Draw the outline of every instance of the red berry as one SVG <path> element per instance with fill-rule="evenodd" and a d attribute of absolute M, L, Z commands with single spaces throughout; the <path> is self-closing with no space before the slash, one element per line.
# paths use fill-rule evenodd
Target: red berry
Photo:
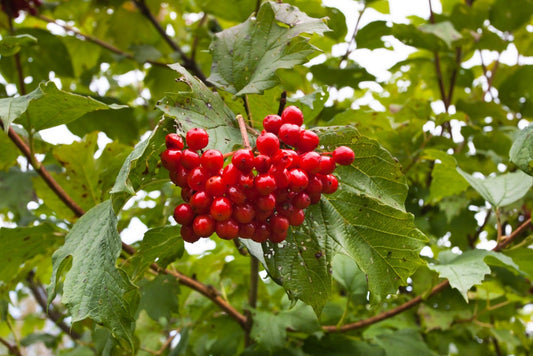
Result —
<path fill-rule="evenodd" d="M 269 173 L 269 174 L 273 176 L 276 182 L 277 189 L 278 188 L 287 188 L 289 184 L 289 175 L 287 170 L 283 168 L 281 169 L 271 169 Z"/>
<path fill-rule="evenodd" d="M 214 197 L 221 196 L 225 193 L 226 189 L 226 187 L 221 176 L 212 176 L 206 181 L 205 186 L 205 191 L 210 195 Z"/>
<path fill-rule="evenodd" d="M 254 167 L 257 171 L 259 173 L 265 173 L 270 169 L 271 165 L 271 158 L 268 156 L 261 154 L 254 157 Z"/>
<path fill-rule="evenodd" d="M 321 156 L 321 158 L 319 164 L 320 169 L 319 172 L 321 174 L 330 174 L 334 172 L 336 167 L 335 161 L 334 161 L 332 157 L 328 156 Z"/>
<path fill-rule="evenodd" d="M 298 158 L 298 154 L 295 151 L 287 149 L 282 149 L 277 152 L 272 158 L 272 164 L 273 168 L 278 169 L 286 168 L 292 165 L 293 165 L 294 161 Z"/>
<path fill-rule="evenodd" d="M 264 118 L 263 122 L 263 126 L 266 131 L 274 134 L 277 135 L 282 124 L 282 120 L 280 116 L 276 115 L 268 115 Z"/>
<path fill-rule="evenodd" d="M 299 161 L 299 167 L 305 171 L 312 174 L 317 173 L 320 169 L 319 164 L 321 157 L 319 153 L 312 151 L 313 152 L 308 152 L 301 155 Z"/>
<path fill-rule="evenodd" d="M 274 243 L 280 243 L 284 241 L 286 239 L 288 231 L 284 231 L 282 232 L 274 232 L 269 236 L 269 240 Z"/>
<path fill-rule="evenodd" d="M 311 203 L 311 199 L 309 195 L 308 194 L 304 192 L 299 192 L 292 200 L 292 202 L 295 208 L 300 209 L 304 209 L 308 207 Z"/>
<path fill-rule="evenodd" d="M 323 184 L 323 188 L 322 192 L 325 194 L 331 194 L 335 192 L 338 188 L 339 182 L 338 184 L 338 180 L 333 174 L 329 174 L 322 178 Z"/>
<path fill-rule="evenodd" d="M 199 191 L 194 194 L 191 198 L 189 202 L 191 206 L 193 211 L 197 214 L 204 214 L 208 212 L 211 206 L 212 201 L 212 197 L 209 195 L 204 191 Z"/>
<path fill-rule="evenodd" d="M 230 200 L 236 204 L 242 204 L 246 201 L 246 196 L 243 191 L 239 188 L 234 186 L 230 186 L 227 190 L 227 195 Z"/>
<path fill-rule="evenodd" d="M 211 205 L 210 210 L 210 215 L 217 221 L 224 221 L 228 220 L 231 216 L 233 211 L 231 202 L 228 198 L 224 197 L 219 197 L 214 199 Z"/>
<path fill-rule="evenodd" d="M 232 164 L 229 164 L 224 168 L 221 176 L 222 176 L 223 181 L 226 186 L 226 188 L 237 185 L 237 184 L 242 173 Z"/>
<path fill-rule="evenodd" d="M 294 124 L 298 126 L 302 125 L 304 120 L 302 111 L 297 107 L 295 106 L 289 106 L 284 109 L 282 113 L 281 118 L 283 124 L 287 123 Z"/>
<path fill-rule="evenodd" d="M 354 153 L 352 149 L 346 146 L 341 146 L 336 148 L 333 152 L 332 157 L 334 161 L 338 164 L 343 165 L 349 165 L 354 161 L 355 157 Z"/>
<path fill-rule="evenodd" d="M 200 150 L 206 147 L 209 141 L 209 137 L 207 133 L 204 129 L 200 128 L 193 128 L 187 132 L 186 137 L 186 141 L 188 148 L 195 151 Z"/>
<path fill-rule="evenodd" d="M 256 213 L 255 220 L 256 222 L 265 223 L 269 221 L 269 220 L 272 216 L 274 212 L 274 210 L 266 211 L 258 210 Z"/>
<path fill-rule="evenodd" d="M 261 174 L 257 176 L 256 175 L 254 182 L 254 186 L 257 192 L 262 195 L 268 195 L 273 192 L 276 188 L 276 181 L 272 175 L 266 174 Z"/>
<path fill-rule="evenodd" d="M 265 223 L 258 223 L 255 227 L 255 232 L 252 238 L 253 241 L 261 243 L 267 241 L 270 235 L 270 232 L 267 224 Z"/>
<path fill-rule="evenodd" d="M 187 182 L 189 187 L 194 190 L 203 190 L 206 182 L 209 177 L 209 175 L 208 171 L 204 168 L 199 166 L 191 170 L 188 176 Z"/>
<path fill-rule="evenodd" d="M 182 198 L 185 202 L 190 202 L 190 200 L 194 192 L 191 188 L 187 187 L 183 187 L 180 194 Z"/>
<path fill-rule="evenodd" d="M 318 204 L 316 203 L 320 202 L 321 196 L 321 192 L 314 192 L 309 194 L 311 200 L 311 204 Z"/>
<path fill-rule="evenodd" d="M 263 133 L 257 138 L 256 143 L 257 150 L 262 154 L 269 156 L 273 156 L 279 149 L 280 142 L 278 138 L 275 134 L 268 132 Z"/>
<path fill-rule="evenodd" d="M 323 188 L 323 184 L 321 178 L 318 176 L 311 176 L 313 177 L 309 177 L 309 183 L 306 189 L 305 190 L 308 194 L 312 194 L 321 193 Z"/>
<path fill-rule="evenodd" d="M 196 235 L 192 226 L 182 225 L 180 231 L 181 235 L 184 241 L 191 243 L 193 243 L 199 240 L 201 236 Z"/>
<path fill-rule="evenodd" d="M 287 232 L 287 231 L 289 227 L 289 220 L 285 217 L 278 215 L 274 216 L 273 216 L 270 223 L 271 223 L 271 229 L 273 233 L 280 233 Z"/>
<path fill-rule="evenodd" d="M 279 132 L 279 137 L 282 142 L 290 146 L 296 146 L 298 142 L 300 134 L 301 129 L 298 125 L 287 123 L 285 123 L 280 127 Z"/>
<path fill-rule="evenodd" d="M 223 154 L 219 150 L 209 149 L 203 153 L 200 160 L 200 164 L 208 170 L 208 171 L 218 173 L 223 166 L 224 162 Z"/>
<path fill-rule="evenodd" d="M 263 211 L 271 211 L 275 208 L 276 204 L 276 199 L 274 195 L 272 194 L 268 194 L 270 195 L 262 196 L 260 197 L 255 200 L 255 205 L 258 210 Z"/>
<path fill-rule="evenodd" d="M 247 174 L 242 174 L 239 179 L 239 185 L 243 190 L 246 193 L 244 194 L 248 193 L 248 190 L 250 190 L 253 188 L 254 184 L 254 175 L 251 173 Z"/>
<path fill-rule="evenodd" d="M 231 240 L 237 237 L 239 233 L 239 226 L 234 220 L 230 219 L 229 220 L 216 222 L 215 229 L 216 232 L 219 237 L 226 240 Z"/>
<path fill-rule="evenodd" d="M 314 132 L 309 130 L 303 130 L 300 134 L 298 139 L 297 146 L 300 151 L 305 152 L 313 151 L 318 145 L 319 143 L 319 139 L 318 135 Z"/>
<path fill-rule="evenodd" d="M 251 150 L 247 149 L 238 149 L 234 154 L 232 158 L 232 164 L 238 169 L 242 172 L 246 174 L 250 173 L 253 168 L 254 164 L 254 156 Z"/>
<path fill-rule="evenodd" d="M 239 228 L 239 235 L 241 238 L 250 239 L 254 236 L 255 232 L 255 224 L 250 222 L 250 223 L 240 225 Z"/>
<path fill-rule="evenodd" d="M 190 225 L 193 221 L 195 217 L 195 215 L 190 205 L 188 204 L 180 204 L 175 208 L 173 216 L 176 222 L 181 225 Z"/>
<path fill-rule="evenodd" d="M 250 222 L 254 219 L 255 215 L 255 211 L 251 204 L 246 203 L 242 205 L 238 205 L 233 209 L 233 213 L 232 217 L 238 222 L 242 224 L 245 224 Z"/>
<path fill-rule="evenodd" d="M 279 189 L 274 192 L 275 199 L 277 204 L 282 203 L 288 201 L 290 198 L 290 192 L 286 189 Z"/>
<path fill-rule="evenodd" d="M 181 157 L 182 155 L 182 151 L 175 149 L 168 149 L 164 151 L 163 151 L 160 156 L 163 167 L 170 171 L 175 171 L 180 164 Z"/>
<path fill-rule="evenodd" d="M 298 226 L 302 225 L 305 219 L 305 214 L 303 210 L 299 209 L 296 209 L 290 213 L 288 217 L 289 221 L 289 224 L 292 226 Z"/>
<path fill-rule="evenodd" d="M 188 187 L 188 181 L 189 171 L 180 165 L 175 171 L 170 171 L 169 174 L 170 180 L 175 184 L 180 187 Z"/>
<path fill-rule="evenodd" d="M 166 134 L 165 141 L 167 149 L 173 149 L 182 150 L 184 147 L 183 139 L 182 138 L 179 134 L 175 133 Z"/>
<path fill-rule="evenodd" d="M 299 192 L 303 190 L 307 187 L 309 182 L 307 174 L 301 169 L 297 168 L 289 171 L 289 189 L 294 192 Z"/>
<path fill-rule="evenodd" d="M 215 222 L 211 216 L 207 215 L 198 215 L 194 220 L 192 226 L 195 234 L 200 237 L 208 237 L 214 233 L 215 229 Z"/>
<path fill-rule="evenodd" d="M 189 149 L 186 149 L 182 151 L 181 164 L 183 167 L 190 170 L 196 167 L 200 164 L 200 156 L 196 152 Z"/>
<path fill-rule="evenodd" d="M 289 217 L 291 213 L 295 210 L 294 206 L 289 202 L 283 202 L 285 203 L 278 204 L 276 207 L 277 210 L 279 215 L 287 217 Z"/>

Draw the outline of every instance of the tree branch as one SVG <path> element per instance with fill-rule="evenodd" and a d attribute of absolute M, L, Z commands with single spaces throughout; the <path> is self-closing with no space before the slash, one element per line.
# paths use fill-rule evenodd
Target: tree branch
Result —
<path fill-rule="evenodd" d="M 278 116 L 281 116 L 287 102 L 287 91 L 284 90 L 281 94 L 280 99 L 280 101 L 278 111 Z"/>
<path fill-rule="evenodd" d="M 252 314 L 252 309 L 255 309 L 257 304 L 258 283 L 259 277 L 259 263 L 258 259 L 251 255 L 250 258 L 250 286 L 249 293 L 248 302 L 250 309 L 245 312 L 247 320 L 245 331 L 245 346 L 248 346 L 252 344 L 252 341 L 250 337 L 250 333 L 252 328 L 253 321 Z"/>
<path fill-rule="evenodd" d="M 2 344 L 8 349 L 9 353 L 9 354 L 17 356 L 22 356 L 22 354 L 20 350 L 17 345 L 10 344 L 9 342 L 0 337 L 0 343 Z"/>
<path fill-rule="evenodd" d="M 83 39 L 87 41 L 95 44 L 123 57 L 133 60 L 135 60 L 135 56 L 116 47 L 95 37 L 81 33 L 80 31 L 66 24 L 59 23 L 55 20 L 40 14 L 37 14 L 33 16 L 45 22 L 54 24 L 62 28 L 67 31 L 72 32 L 78 36 L 82 37 Z M 154 65 L 163 67 L 168 68 L 168 64 L 156 61 L 148 60 L 144 62 Z"/>
<path fill-rule="evenodd" d="M 179 54 L 182 59 L 184 67 L 192 72 L 204 83 L 208 84 L 205 76 L 195 61 L 186 55 L 179 45 L 170 38 L 164 29 L 163 29 L 146 4 L 144 0 L 133 0 L 134 3 L 139 10 L 152 24 L 157 31 L 172 49 Z"/>
<path fill-rule="evenodd" d="M 182 284 L 195 290 L 208 298 L 218 305 L 231 316 L 244 328 L 246 317 L 240 313 L 227 302 L 219 296 L 218 291 L 214 288 L 203 284 L 179 272 L 171 271 L 167 269 L 162 269 L 155 263 L 150 267 L 153 271 L 174 276 Z M 66 205 L 71 210 L 79 217 L 83 215 L 85 211 L 75 203 L 72 199 L 62 188 L 42 165 L 38 164 L 34 169 L 38 170 L 39 175 L 44 179 L 46 183 L 54 192 Z M 36 160 L 31 153 L 28 147 L 20 137 L 11 127 L 9 130 L 9 136 L 19 149 L 26 157 L 33 166 Z M 122 249 L 126 252 L 132 255 L 135 253 L 135 249 L 131 246 L 122 242 Z"/>
<path fill-rule="evenodd" d="M 323 326 L 322 329 L 326 332 L 334 333 L 339 332 L 344 332 L 359 329 L 392 317 L 419 304 L 424 300 L 420 295 L 392 309 L 381 313 L 366 319 L 359 320 L 359 321 L 341 326 L 333 325 Z M 502 239 L 500 243 L 491 250 L 497 252 L 505 248 L 531 225 L 531 218 L 529 218 L 509 235 Z M 449 280 L 444 280 L 432 288 L 432 290 L 424 297 L 427 298 L 437 294 L 449 286 Z"/>

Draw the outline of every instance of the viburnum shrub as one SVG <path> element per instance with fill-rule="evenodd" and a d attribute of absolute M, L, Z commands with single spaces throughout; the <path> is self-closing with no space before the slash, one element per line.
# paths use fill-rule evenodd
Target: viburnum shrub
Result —
<path fill-rule="evenodd" d="M 161 153 L 162 164 L 169 172 L 170 180 L 182 189 L 181 195 L 185 203 L 176 206 L 173 216 L 176 222 L 182 225 L 181 234 L 185 241 L 192 243 L 216 233 L 222 239 L 230 240 L 239 237 L 259 242 L 271 241 L 277 243 L 285 240 L 290 226 L 299 226 L 304 222 L 305 210 L 309 205 L 318 203 L 322 194 L 332 194 L 338 189 L 339 181 L 333 173 L 337 165 L 350 165 L 355 159 L 354 151 L 346 146 L 337 147 L 333 152 L 316 152 L 320 139 L 315 132 L 303 128 L 303 113 L 297 106 L 287 106 L 280 115 L 267 115 L 263 121 L 263 130 L 257 138 L 255 148 L 246 147 L 226 154 L 214 149 L 203 150 L 209 143 L 209 134 L 203 128 L 193 128 L 187 132 L 185 137 L 186 149 L 181 135 L 174 133 L 166 135 L 166 150 Z M 228 164 L 224 167 L 225 159 L 230 157 Z"/>

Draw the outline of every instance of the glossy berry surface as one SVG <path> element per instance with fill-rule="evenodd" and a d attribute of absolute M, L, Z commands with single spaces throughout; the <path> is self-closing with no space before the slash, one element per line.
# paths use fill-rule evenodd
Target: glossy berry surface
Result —
<path fill-rule="evenodd" d="M 304 119 L 302 111 L 297 107 L 292 105 L 287 107 L 283 110 L 281 117 L 282 123 L 284 123 L 294 124 L 300 127 L 303 123 Z"/>
<path fill-rule="evenodd" d="M 187 132 L 186 137 L 186 141 L 187 145 L 190 149 L 195 151 L 200 150 L 206 147 L 209 141 L 209 137 L 207 133 L 204 129 L 200 128 L 193 128 Z"/>
<path fill-rule="evenodd" d="M 354 161 L 355 157 L 355 155 L 352 149 L 346 146 L 340 146 L 335 149 L 332 154 L 332 158 L 337 164 L 342 165 L 349 165 Z"/>

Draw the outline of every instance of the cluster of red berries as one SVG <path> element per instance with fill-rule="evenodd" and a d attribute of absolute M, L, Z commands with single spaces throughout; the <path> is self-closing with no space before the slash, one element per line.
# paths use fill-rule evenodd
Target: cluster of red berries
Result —
<path fill-rule="evenodd" d="M 181 224 L 181 235 L 186 242 L 194 242 L 203 237 L 208 237 L 216 232 L 220 238 L 229 240 L 238 237 L 251 239 L 257 242 L 271 241 L 277 243 L 285 240 L 290 226 L 300 226 L 304 221 L 305 215 L 304 210 L 311 204 L 318 203 L 322 194 L 330 194 L 336 191 L 339 183 L 333 173 L 337 164 L 348 165 L 354 161 L 354 152 L 346 146 L 337 147 L 332 153 L 320 154 L 314 151 L 318 146 L 319 138 L 315 132 L 301 128 L 303 121 L 302 113 L 296 106 L 288 106 L 280 115 L 269 115 L 264 118 L 263 124 L 264 130 L 257 139 L 255 149 L 240 149 L 227 155 L 232 157 L 230 163 L 224 166 L 225 157 L 220 151 L 212 149 L 203 150 L 208 144 L 209 138 L 207 132 L 199 127 L 186 132 L 186 150 L 182 137 L 177 134 L 167 134 L 166 139 L 166 149 L 161 155 L 162 164 L 169 172 L 171 181 L 181 188 L 181 195 L 185 203 L 176 206 L 173 216 L 177 223 Z"/>
<path fill-rule="evenodd" d="M 9 15 L 13 18 L 19 17 L 21 11 L 26 11 L 33 15 L 37 14 L 37 8 L 42 5 L 42 0 L 1 0 L 1 10 Z"/>

